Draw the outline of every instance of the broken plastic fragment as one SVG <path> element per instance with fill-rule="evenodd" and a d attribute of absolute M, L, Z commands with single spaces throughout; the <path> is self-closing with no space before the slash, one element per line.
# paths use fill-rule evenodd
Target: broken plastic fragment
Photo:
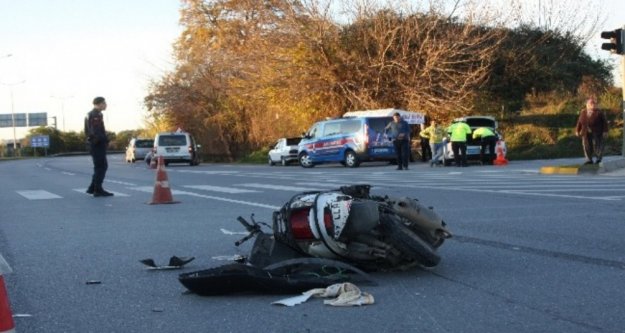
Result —
<path fill-rule="evenodd" d="M 330 300 L 325 300 L 323 304 L 334 306 L 359 306 L 363 305 L 374 304 L 374 298 L 371 294 L 363 292 L 355 285 L 347 282 L 347 283 L 334 284 L 329 286 L 326 288 L 316 288 L 305 292 L 301 295 L 280 300 L 270 303 L 277 305 L 293 306 L 307 301 L 311 297 L 327 298 L 328 297 L 337 297 Z"/>
<path fill-rule="evenodd" d="M 148 269 L 155 270 L 162 270 L 179 269 L 188 263 L 194 260 L 196 257 L 182 257 L 172 256 L 169 261 L 168 265 L 160 266 L 156 264 L 154 260 L 150 258 L 139 260 L 142 263 L 148 267 Z"/>

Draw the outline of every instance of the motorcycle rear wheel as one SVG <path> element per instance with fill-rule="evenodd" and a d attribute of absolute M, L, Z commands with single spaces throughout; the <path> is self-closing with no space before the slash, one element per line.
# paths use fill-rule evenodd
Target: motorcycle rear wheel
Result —
<path fill-rule="evenodd" d="M 418 261 L 422 265 L 426 267 L 435 267 L 440 261 L 440 257 L 432 246 L 403 224 L 398 216 L 387 214 L 381 214 L 380 219 L 381 225 L 384 232 L 389 239 L 390 243 L 407 256 L 414 260 Z"/>

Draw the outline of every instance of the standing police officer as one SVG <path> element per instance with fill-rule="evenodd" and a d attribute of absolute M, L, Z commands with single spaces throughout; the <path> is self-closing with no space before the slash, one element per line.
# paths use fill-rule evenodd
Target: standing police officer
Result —
<path fill-rule="evenodd" d="M 86 193 L 91 194 L 95 197 L 113 196 L 113 193 L 104 190 L 102 185 L 108 166 L 106 155 L 106 150 L 109 142 L 104 125 L 102 111 L 106 110 L 107 105 L 104 97 L 96 97 L 93 101 L 94 108 L 89 112 L 85 118 L 85 133 L 89 146 L 94 166 L 94 170 L 91 183 L 86 192 Z"/>

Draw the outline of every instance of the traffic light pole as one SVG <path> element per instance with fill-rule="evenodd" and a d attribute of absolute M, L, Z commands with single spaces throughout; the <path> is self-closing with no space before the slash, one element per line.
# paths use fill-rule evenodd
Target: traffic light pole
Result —
<path fill-rule="evenodd" d="M 622 152 L 622 156 L 625 157 L 625 55 L 621 55 L 621 72 L 622 78 L 621 76 L 622 96 L 622 101 L 621 105 L 623 113 L 623 133 Z"/>

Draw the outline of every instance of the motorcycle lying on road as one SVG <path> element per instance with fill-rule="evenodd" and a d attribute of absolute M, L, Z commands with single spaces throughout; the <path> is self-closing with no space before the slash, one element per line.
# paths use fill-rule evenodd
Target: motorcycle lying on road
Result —
<path fill-rule="evenodd" d="M 251 238 L 256 238 L 249 257 L 238 263 L 191 273 L 181 274 L 178 280 L 190 290 L 203 295 L 213 295 L 245 290 L 277 293 L 298 291 L 325 286 L 337 282 L 337 276 L 345 278 L 345 271 L 354 272 L 369 279 L 364 271 L 380 271 L 403 270 L 418 266 L 434 268 L 441 260 L 436 250 L 451 234 L 442 218 L 430 207 L 426 207 L 415 198 L 370 195 L 370 185 L 341 186 L 338 190 L 305 192 L 295 195 L 277 211 L 273 213 L 271 226 L 261 222 L 256 222 L 252 216 L 251 223 L 239 216 L 238 220 L 250 234 L 236 242 L 237 247 Z M 337 273 L 320 276 L 320 272 L 328 272 L 329 266 Z M 268 227 L 273 231 L 264 233 L 262 226 Z"/>

